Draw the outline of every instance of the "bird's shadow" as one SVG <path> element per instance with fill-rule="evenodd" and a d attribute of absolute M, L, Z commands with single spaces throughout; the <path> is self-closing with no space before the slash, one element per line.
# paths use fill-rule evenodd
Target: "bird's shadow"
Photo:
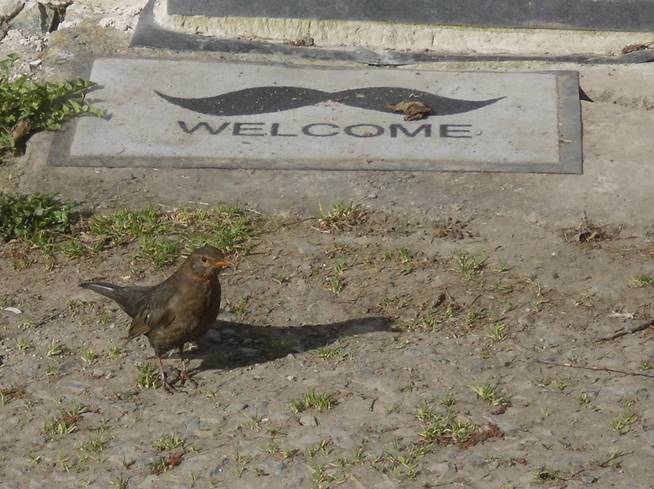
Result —
<path fill-rule="evenodd" d="M 343 337 L 391 330 L 392 321 L 383 317 L 366 317 L 327 324 L 292 326 L 259 326 L 227 321 L 219 321 L 198 343 L 199 349 L 184 354 L 188 358 L 203 360 L 197 371 L 219 369 L 232 369 L 270 361 L 292 354 L 313 350 L 330 344 Z"/>

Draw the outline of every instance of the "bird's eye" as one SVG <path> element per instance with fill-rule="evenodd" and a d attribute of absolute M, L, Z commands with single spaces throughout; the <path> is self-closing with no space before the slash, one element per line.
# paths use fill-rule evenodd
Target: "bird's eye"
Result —
<path fill-rule="evenodd" d="M 207 263 L 208 261 L 208 259 L 207 258 L 203 256 L 201 259 L 203 263 Z"/>

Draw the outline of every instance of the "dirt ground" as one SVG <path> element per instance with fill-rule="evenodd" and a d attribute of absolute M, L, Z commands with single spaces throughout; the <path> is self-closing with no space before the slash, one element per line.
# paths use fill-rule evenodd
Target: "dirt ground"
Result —
<path fill-rule="evenodd" d="M 189 353 L 197 387 L 189 385 L 172 395 L 157 387 L 152 350 L 144 338 L 124 345 L 129 320 L 115 304 L 77 286 L 83 280 L 154 284 L 169 275 L 183 258 L 161 268 L 138 260 L 137 239 L 73 259 L 58 252 L 54 258 L 16 242 L 0 243 L 0 418 L 5 428 L 0 440 L 0 488 L 231 488 L 459 488 L 654 488 L 654 472 L 648 462 L 654 453 L 654 410 L 650 399 L 654 378 L 654 345 L 650 329 L 599 342 L 617 329 L 635 326 L 651 318 L 654 280 L 652 229 L 647 216 L 625 221 L 620 214 L 593 224 L 592 207 L 585 221 L 582 208 L 564 219 L 544 218 L 549 209 L 540 207 L 536 219 L 527 195 L 508 211 L 476 200 L 474 186 L 484 179 L 496 183 L 499 176 L 451 177 L 455 185 L 436 189 L 456 196 L 457 204 L 431 209 L 397 205 L 369 193 L 360 202 L 361 216 L 331 228 L 318 218 L 319 199 L 277 213 L 256 200 L 241 202 L 252 226 L 247 251 L 235 255 L 235 267 L 222 275 L 223 309 L 214 328 Z M 104 25 L 103 39 L 117 50 L 124 49 L 138 11 L 125 0 L 113 10 L 99 2 L 78 2 L 68 28 L 83 41 L 88 29 Z M 49 36 L 37 36 L 27 20 L 8 33 L 0 52 L 48 53 Z M 127 205 L 139 207 L 148 196 L 97 201 L 108 190 L 89 186 L 74 189 L 85 211 L 111 213 Z M 19 189 L 28 159 L 18 157 L 0 167 L 0 191 Z M 587 191 L 592 199 L 607 200 L 629 192 L 596 175 L 605 193 Z M 652 118 L 651 107 L 616 107 L 616 93 L 605 93 L 605 110 L 623 110 Z M 374 176 L 379 192 L 401 181 L 413 184 L 406 174 Z M 164 362 L 173 378 L 179 373 L 175 354 Z M 55 63 L 32 69 L 57 72 Z M 591 134 L 601 124 L 587 124 Z"/>
<path fill-rule="evenodd" d="M 37 251 L 17 255 L 5 244 L 0 262 L 2 306 L 16 309 L 2 312 L 2 419 L 7 428 L 2 438 L 2 487 L 108 487 L 314 487 L 570 487 L 651 487 L 651 469 L 642 463 L 654 444 L 654 410 L 650 405 L 651 376 L 654 354 L 648 331 L 598 343 L 597 339 L 620 327 L 634 325 L 650 316 L 651 294 L 643 281 L 654 249 L 644 229 L 622 229 L 614 239 L 579 244 L 584 232 L 524 226 L 494 230 L 480 222 L 420 221 L 372 212 L 351 229 L 322 231 L 317 219 L 258 217 L 259 233 L 250 252 L 239 258 L 235 268 L 223 275 L 224 308 L 214 329 L 199 344 L 191 363 L 199 388 L 189 386 L 174 395 L 138 384 L 144 363 L 155 365 L 146 340 L 123 346 L 128 320 L 116 305 L 76 286 L 91 277 L 121 283 L 155 283 L 173 270 L 143 267 L 134 273 L 132 244 L 85 258 L 48 260 Z M 292 406 L 311 392 L 330 400 L 297 413 Z M 633 375 L 548 365 L 542 361 L 632 371 Z M 178 362 L 166 360 L 174 377 Z"/>

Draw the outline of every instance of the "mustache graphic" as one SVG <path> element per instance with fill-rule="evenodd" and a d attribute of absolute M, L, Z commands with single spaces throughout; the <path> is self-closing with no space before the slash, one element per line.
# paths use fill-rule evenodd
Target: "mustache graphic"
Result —
<path fill-rule="evenodd" d="M 444 97 L 430 93 L 411 89 L 391 87 L 374 87 L 346 90 L 332 93 L 311 89 L 287 86 L 266 86 L 250 88 L 231 92 L 216 96 L 201 98 L 182 98 L 170 96 L 155 90 L 156 94 L 174 105 L 207 115 L 226 116 L 253 115 L 280 112 L 331 101 L 353 107 L 392 114 L 393 110 L 386 107 L 389 103 L 398 103 L 404 100 L 420 101 L 432 109 L 432 115 L 448 115 L 469 112 L 492 104 L 506 97 L 477 101 L 463 100 Z"/>

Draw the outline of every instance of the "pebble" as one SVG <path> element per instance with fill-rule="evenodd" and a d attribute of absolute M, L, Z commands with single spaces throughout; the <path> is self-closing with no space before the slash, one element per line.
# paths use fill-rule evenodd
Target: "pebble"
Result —
<path fill-rule="evenodd" d="M 235 414 L 240 412 L 244 410 L 249 407 L 249 404 L 244 402 L 234 402 L 229 405 L 225 410 L 225 414 Z"/>
<path fill-rule="evenodd" d="M 60 388 L 73 394 L 80 395 L 84 393 L 88 388 L 87 384 L 80 382 L 71 380 L 66 382 L 60 383 Z"/>
<path fill-rule="evenodd" d="M 486 460 L 483 456 L 479 454 L 473 453 L 474 454 L 470 454 L 467 458 L 467 461 L 473 466 L 477 467 L 481 467 L 485 465 L 486 464 Z"/>
<path fill-rule="evenodd" d="M 586 472 L 585 472 L 581 474 L 581 480 L 586 484 L 591 484 L 595 483 L 598 479 L 598 478 L 591 474 Z"/>
<path fill-rule="evenodd" d="M 654 429 L 650 429 L 641 433 L 641 436 L 650 447 L 654 448 Z"/>
<path fill-rule="evenodd" d="M 112 376 L 113 378 L 113 373 L 110 369 L 106 369 L 94 368 L 91 373 L 92 377 L 98 379 L 102 378 L 106 379 L 110 379 Z"/>
<path fill-rule="evenodd" d="M 303 413 L 299 419 L 299 423 L 303 426 L 317 426 L 318 424 L 317 419 L 312 414 L 308 413 Z"/>
<path fill-rule="evenodd" d="M 586 462 L 582 457 L 576 456 L 568 456 L 564 457 L 556 459 L 556 465 L 564 469 L 568 469 L 572 467 L 580 468 L 584 466 Z"/>
<path fill-rule="evenodd" d="M 320 247 L 316 246 L 305 241 L 297 241 L 295 244 L 297 249 L 300 254 L 307 256 L 314 256 L 320 253 Z"/>
<path fill-rule="evenodd" d="M 456 466 L 448 462 L 442 462 L 438 463 L 435 463 L 430 466 L 429 469 L 432 473 L 437 474 L 441 477 L 446 475 L 451 472 L 456 472 Z"/>
<path fill-rule="evenodd" d="M 284 463 L 273 459 L 268 459 L 259 464 L 259 468 L 263 470 L 267 474 L 270 476 L 281 476 L 283 472 L 286 467 Z"/>

